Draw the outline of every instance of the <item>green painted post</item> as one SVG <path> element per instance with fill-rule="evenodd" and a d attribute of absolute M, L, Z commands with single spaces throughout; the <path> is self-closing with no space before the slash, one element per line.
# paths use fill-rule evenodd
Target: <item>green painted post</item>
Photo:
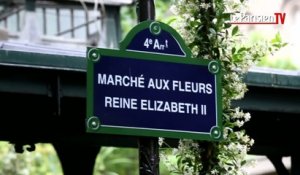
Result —
<path fill-rule="evenodd" d="M 158 138 L 152 137 L 140 137 L 138 142 L 139 152 L 139 171 L 140 175 L 159 175 L 159 151 Z M 154 20 L 155 18 L 155 11 L 154 0 L 138 0 L 137 3 L 137 10 L 138 22 L 140 22 L 148 20 Z"/>

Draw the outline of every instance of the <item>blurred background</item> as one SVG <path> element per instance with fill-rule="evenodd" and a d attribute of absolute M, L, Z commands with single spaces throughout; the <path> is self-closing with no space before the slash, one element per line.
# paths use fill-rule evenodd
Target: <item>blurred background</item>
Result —
<path fill-rule="evenodd" d="M 104 0 L 96 1 L 92 0 L 56 1 L 37 0 L 33 3 L 35 1 L 14 0 L 8 1 L 4 0 L 0 0 L 0 47 L 11 47 L 26 46 L 27 52 L 29 48 L 44 50 L 48 48 L 56 48 L 59 50 L 73 50 L 85 52 L 86 46 L 91 46 L 111 48 L 118 48 L 118 43 L 125 37 L 129 30 L 135 26 L 137 22 L 134 0 Z M 245 35 L 249 38 L 248 42 L 256 42 L 266 40 L 271 40 L 279 32 L 283 41 L 289 44 L 279 51 L 270 56 L 261 59 L 256 66 L 263 67 L 267 67 L 290 70 L 300 70 L 300 60 L 298 51 L 300 50 L 300 39 L 299 35 L 300 27 L 300 1 L 292 0 L 283 0 L 279 1 L 269 0 L 252 0 L 247 4 L 249 5 L 248 14 L 257 15 L 274 15 L 274 13 L 286 13 L 286 19 L 284 24 L 274 25 L 242 25 L 240 26 Z M 0 142 L 0 175 L 61 175 L 62 171 L 60 163 L 55 151 L 51 144 L 37 144 L 37 148 L 35 152 L 19 154 L 15 153 L 12 145 L 7 142 Z M 98 154 L 94 171 L 94 175 L 129 175 L 138 173 L 138 153 L 136 149 L 108 147 L 104 147 Z M 257 162 L 255 166 L 250 166 L 244 169 L 252 175 L 269 175 L 274 174 L 275 170 L 273 166 L 265 156 L 256 156 L 250 155 L 249 160 Z M 170 23 L 177 17 L 169 10 L 174 0 L 156 0 L 156 6 L 157 20 L 167 23 Z M 290 168 L 290 160 L 287 156 L 283 161 L 286 167 Z M 169 174 L 161 162 L 161 174 L 165 175 Z"/>

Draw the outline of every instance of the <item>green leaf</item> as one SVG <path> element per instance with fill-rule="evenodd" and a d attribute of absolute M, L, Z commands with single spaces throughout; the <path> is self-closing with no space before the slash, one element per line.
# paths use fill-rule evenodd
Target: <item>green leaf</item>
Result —
<path fill-rule="evenodd" d="M 242 166 L 246 165 L 247 161 L 245 160 L 244 159 L 241 163 Z"/>
<path fill-rule="evenodd" d="M 200 25 L 197 30 L 197 32 L 201 31 L 204 26 L 205 25 Z"/>
<path fill-rule="evenodd" d="M 241 53 L 242 53 L 242 52 L 247 50 L 247 48 L 243 47 L 242 47 L 236 52 Z"/>
<path fill-rule="evenodd" d="M 239 30 L 238 26 L 235 26 L 232 31 L 232 36 L 233 36 L 237 34 Z"/>
<path fill-rule="evenodd" d="M 228 20 L 230 19 L 231 13 L 223 13 L 221 16 L 223 19 Z"/>
<path fill-rule="evenodd" d="M 236 47 L 232 48 L 231 52 L 232 50 L 232 54 L 233 54 L 236 52 L 236 48 L 234 48 Z"/>
<path fill-rule="evenodd" d="M 165 23 L 169 25 L 177 20 L 177 17 L 171 17 L 167 20 L 169 21 L 165 21 L 167 22 Z"/>
<path fill-rule="evenodd" d="M 231 24 L 229 23 L 225 23 L 224 25 L 224 29 L 227 29 L 231 27 Z"/>
<path fill-rule="evenodd" d="M 284 47 L 288 45 L 288 43 L 284 43 L 283 42 L 282 47 Z"/>
<path fill-rule="evenodd" d="M 283 42 L 282 41 L 282 40 L 281 36 L 279 32 L 277 32 L 275 36 L 271 41 L 272 44 L 277 43 Z"/>
<path fill-rule="evenodd" d="M 216 35 L 216 33 L 215 29 L 211 28 L 209 28 L 210 33 L 214 35 Z"/>

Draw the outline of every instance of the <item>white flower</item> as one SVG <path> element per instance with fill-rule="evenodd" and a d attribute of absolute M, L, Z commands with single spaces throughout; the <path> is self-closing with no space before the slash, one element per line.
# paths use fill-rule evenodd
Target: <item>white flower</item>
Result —
<path fill-rule="evenodd" d="M 219 171 L 215 169 L 214 168 L 211 172 L 212 175 L 215 175 L 219 174 Z"/>
<path fill-rule="evenodd" d="M 174 15 L 178 15 L 179 13 L 178 8 L 174 5 L 173 4 L 170 8 L 170 10 Z"/>
<path fill-rule="evenodd" d="M 245 113 L 244 118 L 245 118 L 245 122 L 248 122 L 251 118 L 251 117 L 250 113 Z"/>
<path fill-rule="evenodd" d="M 162 146 L 164 142 L 164 138 L 160 137 L 158 139 L 158 143 L 160 147 Z"/>
<path fill-rule="evenodd" d="M 203 3 L 203 1 L 200 5 L 200 7 L 206 10 L 211 7 L 211 4 L 209 3 Z"/>
<path fill-rule="evenodd" d="M 218 47 L 220 51 L 219 59 L 221 60 L 222 68 L 224 71 L 222 82 L 224 82 L 222 93 L 223 100 L 224 118 L 224 126 L 223 135 L 224 141 L 213 144 L 219 148 L 218 153 L 215 158 L 218 160 L 211 171 L 205 173 L 213 175 L 219 174 L 230 175 L 242 175 L 246 173 L 242 170 L 242 162 L 246 159 L 245 157 L 250 147 L 255 141 L 242 131 L 235 131 L 230 127 L 239 127 L 243 126 L 245 122 L 249 121 L 251 117 L 249 113 L 245 113 L 239 108 L 231 108 L 231 100 L 242 98 L 247 90 L 246 85 L 242 80 L 242 75 L 246 73 L 255 60 L 263 56 L 268 47 L 264 44 L 249 47 L 245 45 L 247 39 L 237 35 L 233 37 L 229 37 L 225 34 L 231 30 L 220 27 L 215 29 L 217 29 L 219 38 L 208 38 L 212 41 L 206 45 L 214 45 Z M 193 42 L 192 52 L 195 57 L 203 48 L 203 44 L 193 45 L 198 42 L 201 43 L 204 33 L 199 33 L 199 26 L 205 22 L 205 14 L 200 12 L 212 7 L 220 14 L 228 12 L 235 12 L 239 11 L 243 4 L 240 0 L 227 0 L 215 1 L 212 3 L 207 3 L 203 0 L 176 0 L 176 6 L 171 7 L 171 11 L 180 16 L 180 22 L 173 25 L 180 33 L 188 46 Z M 179 143 L 178 149 L 174 149 L 172 154 L 183 161 L 173 165 L 178 170 L 179 174 L 192 175 L 196 174 L 202 167 L 200 154 L 203 148 L 196 142 L 187 139 L 183 139 Z M 238 55 L 236 51 L 234 56 L 231 51 L 234 47 L 236 50 L 243 47 L 252 49 L 245 51 Z M 222 23 L 222 20 L 218 21 L 218 16 L 215 16 L 213 20 L 208 22 L 212 24 Z M 212 59 L 212 54 L 201 54 L 201 59 Z M 223 169 L 226 173 L 217 171 Z"/>
<path fill-rule="evenodd" d="M 254 139 L 252 139 L 249 141 L 249 145 L 252 146 L 254 143 Z"/>
<path fill-rule="evenodd" d="M 237 120 L 235 123 L 237 127 L 242 127 L 244 125 L 244 121 L 240 120 Z"/>

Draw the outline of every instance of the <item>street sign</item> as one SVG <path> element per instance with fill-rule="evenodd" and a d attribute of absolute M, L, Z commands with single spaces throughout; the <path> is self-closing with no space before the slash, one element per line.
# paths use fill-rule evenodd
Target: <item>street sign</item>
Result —
<path fill-rule="evenodd" d="M 89 48 L 87 54 L 88 60 L 87 83 L 87 131 L 94 133 L 102 133 L 141 136 L 149 136 L 179 138 L 188 138 L 200 140 L 220 140 L 222 133 L 221 73 L 220 63 L 215 60 L 209 60 L 192 58 L 190 50 L 185 46 L 181 37 L 170 27 L 163 23 L 147 21 L 139 24 L 128 35 L 125 40 L 121 43 L 120 50 L 115 50 L 95 48 Z"/>

